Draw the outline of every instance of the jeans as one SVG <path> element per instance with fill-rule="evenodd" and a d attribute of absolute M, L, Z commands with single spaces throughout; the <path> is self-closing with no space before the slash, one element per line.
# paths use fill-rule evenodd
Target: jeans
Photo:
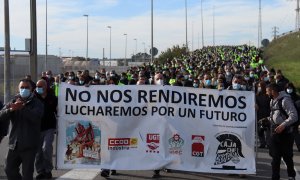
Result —
<path fill-rule="evenodd" d="M 41 132 L 40 143 L 37 154 L 36 155 L 36 160 L 35 165 L 37 173 L 50 172 L 53 170 L 52 156 L 53 154 L 53 145 L 55 129 L 51 129 Z"/>

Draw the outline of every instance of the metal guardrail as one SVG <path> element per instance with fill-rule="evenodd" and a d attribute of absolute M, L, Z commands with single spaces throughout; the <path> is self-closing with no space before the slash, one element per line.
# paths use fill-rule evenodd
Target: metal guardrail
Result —
<path fill-rule="evenodd" d="M 283 37 L 290 34 L 297 33 L 295 32 L 300 32 L 300 28 L 298 29 L 297 29 L 287 32 L 283 33 L 280 35 L 276 36 L 276 39 Z"/>

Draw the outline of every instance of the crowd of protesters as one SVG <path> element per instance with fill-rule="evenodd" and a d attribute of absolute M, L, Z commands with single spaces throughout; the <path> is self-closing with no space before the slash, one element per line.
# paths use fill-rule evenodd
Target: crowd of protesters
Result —
<path fill-rule="evenodd" d="M 157 62 L 146 64 L 140 66 L 130 67 L 126 72 L 118 73 L 114 70 L 110 71 L 103 69 L 96 71 L 93 75 L 87 70 L 74 72 L 72 71 L 59 74 L 55 77 L 51 71 L 43 72 L 41 76 L 41 80 L 35 84 L 29 76 L 24 77 L 31 83 L 32 88 L 46 107 L 44 109 L 46 113 L 43 117 L 41 132 L 42 132 L 40 143 L 44 144 L 45 147 L 40 146 L 38 152 L 36 164 L 40 179 L 51 176 L 52 164 L 50 155 L 52 155 L 52 142 L 56 124 L 53 120 L 54 116 L 49 117 L 49 113 L 56 113 L 55 107 L 57 104 L 58 89 L 61 82 L 65 82 L 70 84 L 79 86 L 102 85 L 158 85 L 181 86 L 193 88 L 200 88 L 224 90 L 253 91 L 256 95 L 256 102 L 257 120 L 265 119 L 270 116 L 270 103 L 272 96 L 265 91 L 269 85 L 276 85 L 279 91 L 285 92 L 287 96 L 291 97 L 293 101 L 299 100 L 295 87 L 283 74 L 282 70 L 267 69 L 262 58 L 262 51 L 252 46 L 243 45 L 241 46 L 228 46 L 206 47 L 187 54 L 183 54 L 180 58 L 167 59 L 163 62 Z M 270 147 L 269 143 L 272 135 L 272 130 L 268 123 L 264 123 L 264 121 L 258 121 L 258 135 L 261 148 Z M 295 133 L 296 144 L 299 151 L 300 151 L 299 133 Z M 103 170 L 101 175 L 105 177 L 109 176 L 109 170 Z M 159 170 L 155 170 L 153 178 L 159 177 Z M 112 175 L 117 173 L 112 171 Z M 291 177 L 296 177 L 292 174 Z"/>

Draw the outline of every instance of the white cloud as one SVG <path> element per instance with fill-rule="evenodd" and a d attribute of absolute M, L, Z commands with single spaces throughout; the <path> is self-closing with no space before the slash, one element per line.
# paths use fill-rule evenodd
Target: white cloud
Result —
<path fill-rule="evenodd" d="M 74 55 L 85 56 L 86 40 L 86 18 L 81 15 L 91 11 L 112 9 L 120 4 L 118 0 L 92 0 L 90 4 L 83 7 L 79 6 L 87 0 L 70 0 L 60 1 L 48 0 L 48 35 L 49 53 L 57 55 L 60 47 L 64 55 L 69 55 L 72 50 Z M 134 16 L 119 18 L 113 17 L 94 15 L 89 16 L 89 55 L 92 57 L 102 57 L 102 49 L 105 48 L 105 56 L 109 58 L 109 32 L 108 25 L 112 26 L 112 57 L 124 58 L 125 44 L 124 32 L 128 34 L 128 49 L 127 58 L 135 49 L 135 43 L 134 38 L 138 38 L 138 50 L 142 52 L 143 48 L 142 42 L 145 42 L 147 51 L 149 50 L 150 40 L 150 10 L 141 14 L 137 14 Z M 216 44 L 239 44 L 250 43 L 257 46 L 258 3 L 259 2 L 240 0 L 229 0 L 227 1 L 214 1 L 215 9 L 215 20 Z M 160 51 L 177 44 L 181 45 L 185 43 L 185 25 L 184 6 L 181 9 L 177 9 L 165 11 L 160 9 L 155 9 L 154 24 L 154 44 Z M 278 26 L 280 33 L 294 29 L 295 6 L 295 2 L 289 2 L 285 0 L 276 0 L 269 4 L 264 4 L 262 8 L 263 38 L 271 38 L 272 26 Z M 22 39 L 30 36 L 29 9 L 29 1 L 23 1 L 11 0 L 10 3 L 12 47 L 23 48 Z M 200 35 L 200 47 L 201 45 L 201 27 L 200 2 L 194 6 L 189 6 L 188 13 L 188 40 L 191 48 L 192 36 L 192 22 L 194 22 L 194 48 L 198 48 L 198 35 Z M 42 55 L 45 51 L 45 6 L 44 2 L 39 1 L 37 9 L 38 25 L 38 50 Z M 212 11 L 213 4 L 209 1 L 204 1 L 204 29 L 205 45 L 212 45 L 213 37 Z M 3 17 L 0 21 L 0 35 L 4 37 Z M 2 5 L 0 8 L 0 14 L 4 14 Z M 1 38 L 0 43 L 4 45 L 4 40 Z"/>

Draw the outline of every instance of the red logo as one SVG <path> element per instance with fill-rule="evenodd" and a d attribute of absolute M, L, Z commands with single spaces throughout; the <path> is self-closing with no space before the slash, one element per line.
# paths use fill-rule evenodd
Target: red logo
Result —
<path fill-rule="evenodd" d="M 205 136 L 199 135 L 192 135 L 192 156 L 199 157 L 204 157 L 204 143 L 203 143 L 205 140 Z"/>
<path fill-rule="evenodd" d="M 129 146 L 130 144 L 130 138 L 112 138 L 108 140 L 108 146 Z"/>
<path fill-rule="evenodd" d="M 155 150 L 159 148 L 160 139 L 160 135 L 158 134 L 147 134 L 147 138 L 146 140 L 147 146 L 149 149 L 145 151 L 148 153 L 159 153 L 159 151 Z"/>
<path fill-rule="evenodd" d="M 109 138 L 108 141 L 108 150 L 129 150 L 131 148 L 136 148 L 138 144 L 138 139 L 136 138 Z"/>

